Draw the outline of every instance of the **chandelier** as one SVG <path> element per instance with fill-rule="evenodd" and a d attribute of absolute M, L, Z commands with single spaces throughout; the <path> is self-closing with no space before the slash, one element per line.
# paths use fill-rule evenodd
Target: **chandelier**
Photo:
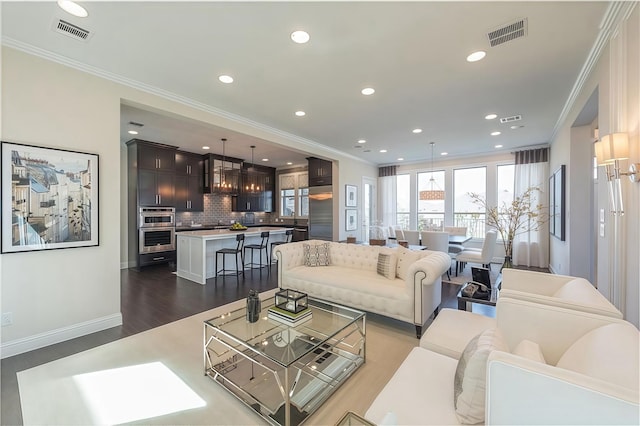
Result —
<path fill-rule="evenodd" d="M 247 176 L 248 178 L 245 184 L 245 192 L 259 192 L 261 188 L 258 181 L 258 177 L 254 165 L 254 150 L 256 147 L 255 145 L 251 145 L 251 165 L 247 171 Z"/>
<path fill-rule="evenodd" d="M 237 192 L 237 188 L 232 174 L 227 173 L 226 168 L 226 156 L 225 147 L 227 139 L 225 138 L 221 138 L 223 150 L 222 157 L 222 161 L 220 167 L 219 175 L 219 179 L 215 189 L 218 193 L 229 194 Z"/>
<path fill-rule="evenodd" d="M 433 174 L 433 166 L 434 150 L 435 142 L 430 142 L 431 148 L 431 176 L 429 180 L 429 189 L 425 190 L 419 191 L 419 200 L 427 201 L 438 200 L 445 200 L 445 191 L 440 189 L 434 179 Z"/>

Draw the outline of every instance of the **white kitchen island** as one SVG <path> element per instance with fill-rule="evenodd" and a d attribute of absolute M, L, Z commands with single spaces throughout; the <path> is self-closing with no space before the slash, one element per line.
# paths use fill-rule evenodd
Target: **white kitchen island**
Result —
<path fill-rule="evenodd" d="M 216 251 L 225 248 L 236 248 L 236 235 L 240 232 L 245 234 L 245 245 L 252 244 L 260 244 L 261 240 L 260 235 L 262 231 L 270 231 L 269 243 L 267 250 L 270 250 L 270 243 L 276 241 L 286 241 L 285 233 L 288 228 L 259 227 L 257 228 L 249 228 L 243 231 L 219 230 L 206 230 L 188 231 L 176 233 L 177 247 L 177 276 L 205 285 L 206 279 L 216 277 L 215 262 Z M 226 261 L 225 268 L 235 270 L 234 262 L 235 256 L 219 256 L 219 262 Z M 222 269 L 222 265 L 218 264 L 218 269 Z M 267 264 L 268 259 L 262 261 Z M 259 254 L 255 253 L 254 258 Z"/>

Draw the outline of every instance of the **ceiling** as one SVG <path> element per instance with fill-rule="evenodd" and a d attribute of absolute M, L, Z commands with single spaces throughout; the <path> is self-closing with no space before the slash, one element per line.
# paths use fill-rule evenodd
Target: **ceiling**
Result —
<path fill-rule="evenodd" d="M 2 43 L 19 48 L 34 47 L 80 62 L 118 80 L 164 92 L 241 121 L 276 130 L 312 144 L 320 144 L 375 164 L 385 164 L 430 159 L 429 142 L 434 141 L 436 154 L 446 151 L 451 156 L 467 156 L 548 143 L 578 76 L 597 37 L 608 2 L 458 2 L 80 2 L 90 14 L 85 18 L 72 17 L 53 2 L 2 2 Z M 144 123 L 137 138 L 176 145 L 188 151 L 201 152 L 203 144 L 221 154 L 221 137 L 229 138 L 226 155 L 250 159 L 249 145 L 256 145 L 255 159 L 269 158 L 268 166 L 283 166 L 286 162 L 303 163 L 305 154 L 265 141 L 146 108 L 125 105 L 122 109 L 121 139 L 128 140 L 129 121 Z M 486 33 L 525 17 L 528 27 L 527 35 L 491 48 Z M 52 31 L 52 22 L 61 18 L 92 33 L 85 42 Z M 289 33 L 300 28 L 308 32 L 311 38 L 307 44 L 292 43 Z M 483 60 L 469 64 L 464 58 L 478 49 L 488 52 Z M 500 124 L 499 118 L 522 115 L 519 122 Z M 217 81 L 220 74 L 231 75 L 235 81 L 229 85 Z M 371 97 L 360 94 L 364 87 L 376 88 Z M 293 115 L 298 109 L 307 112 L 303 118 Z M 485 120 L 488 113 L 498 114 L 498 119 Z M 413 134 L 413 128 L 421 128 L 423 133 Z"/>

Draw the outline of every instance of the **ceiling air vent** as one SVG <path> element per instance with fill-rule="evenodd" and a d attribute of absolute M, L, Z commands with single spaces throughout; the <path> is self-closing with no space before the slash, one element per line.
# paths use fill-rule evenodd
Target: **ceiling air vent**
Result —
<path fill-rule="evenodd" d="M 491 31 L 487 34 L 489 42 L 492 47 L 526 36 L 528 31 L 528 26 L 527 19 L 525 18 L 502 26 L 496 29 Z"/>
<path fill-rule="evenodd" d="M 502 124 L 507 123 L 518 121 L 522 119 L 521 115 L 516 115 L 508 117 L 500 118 L 500 121 Z"/>
<path fill-rule="evenodd" d="M 132 121 L 131 120 L 128 124 L 132 126 L 139 127 L 143 127 L 144 125 L 144 124 Z"/>
<path fill-rule="evenodd" d="M 53 29 L 57 32 L 78 40 L 84 41 L 88 41 L 92 37 L 93 33 L 88 30 L 82 28 L 68 22 L 62 19 L 58 19 L 53 21 Z"/>

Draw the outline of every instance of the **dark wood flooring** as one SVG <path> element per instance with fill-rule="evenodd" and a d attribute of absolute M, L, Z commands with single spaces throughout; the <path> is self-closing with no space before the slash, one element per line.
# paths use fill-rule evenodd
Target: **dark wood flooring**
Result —
<path fill-rule="evenodd" d="M 1 360 L 1 394 L 0 425 L 23 425 L 16 372 L 24 370 L 159 326 L 247 297 L 250 288 L 261 292 L 277 287 L 277 269 L 275 265 L 271 267 L 271 274 L 265 268 L 261 269 L 247 270 L 244 277 L 237 282 L 235 276 L 208 280 L 205 286 L 177 277 L 166 264 L 146 268 L 139 272 L 134 269 L 121 270 L 121 310 L 123 317 L 123 325 L 5 359 Z M 444 283 L 442 290 L 442 301 L 441 308 L 457 308 L 456 294 L 460 286 Z M 492 307 L 477 305 L 474 310 L 479 309 L 482 313 L 493 316 Z"/>

